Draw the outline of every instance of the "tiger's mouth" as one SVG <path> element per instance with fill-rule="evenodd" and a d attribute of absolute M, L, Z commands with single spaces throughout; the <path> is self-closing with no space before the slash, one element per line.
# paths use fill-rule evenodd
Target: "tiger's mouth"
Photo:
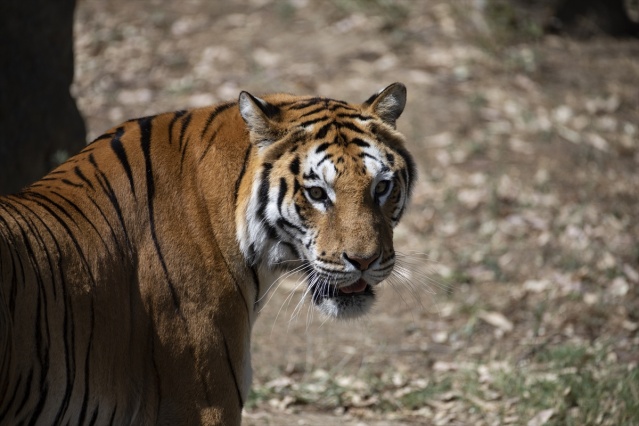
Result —
<path fill-rule="evenodd" d="M 324 283 L 314 284 L 311 288 L 312 300 L 315 306 L 321 311 L 330 317 L 341 319 L 359 317 L 368 311 L 374 300 L 375 294 L 372 286 L 363 279 L 359 279 L 354 283 L 344 287 L 339 288 L 334 285 Z"/>
<path fill-rule="evenodd" d="M 325 283 L 314 284 L 311 289 L 313 301 L 318 304 L 325 299 L 343 297 L 347 298 L 365 295 L 373 295 L 372 286 L 362 279 L 359 280 L 350 285 L 339 288 L 334 285 Z"/>
<path fill-rule="evenodd" d="M 339 291 L 339 295 L 345 295 L 363 293 L 369 285 L 363 279 L 359 279 L 359 280 L 352 284 L 348 286 L 339 288 L 338 291 Z"/>

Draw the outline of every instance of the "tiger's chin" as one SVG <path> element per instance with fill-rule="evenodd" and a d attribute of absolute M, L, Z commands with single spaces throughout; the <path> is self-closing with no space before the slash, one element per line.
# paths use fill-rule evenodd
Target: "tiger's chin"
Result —
<path fill-rule="evenodd" d="M 372 286 L 360 279 L 358 282 L 344 288 L 340 289 L 332 285 L 314 286 L 311 287 L 312 299 L 314 306 L 325 315 L 328 317 L 340 320 L 347 319 L 352 319 L 360 317 L 368 312 L 372 306 L 375 300 L 375 293 Z"/>

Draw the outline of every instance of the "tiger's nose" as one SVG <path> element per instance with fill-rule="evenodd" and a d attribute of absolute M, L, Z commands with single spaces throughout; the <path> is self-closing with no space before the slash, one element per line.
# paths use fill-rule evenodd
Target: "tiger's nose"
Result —
<path fill-rule="evenodd" d="M 357 256 L 350 256 L 343 252 L 344 259 L 346 260 L 358 269 L 358 270 L 363 271 L 367 270 L 372 263 L 379 257 L 379 253 L 377 253 L 372 256 L 365 258 Z"/>

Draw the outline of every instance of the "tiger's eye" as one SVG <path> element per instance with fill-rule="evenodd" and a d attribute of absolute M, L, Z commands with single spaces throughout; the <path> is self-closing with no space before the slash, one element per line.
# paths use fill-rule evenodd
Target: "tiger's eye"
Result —
<path fill-rule="evenodd" d="M 315 201 L 324 201 L 327 197 L 327 195 L 324 189 L 320 187 L 312 187 L 306 190 L 310 198 Z"/>
<path fill-rule="evenodd" d="M 385 195 L 390 187 L 390 181 L 386 180 L 381 180 L 383 181 L 378 182 L 375 188 L 375 195 L 379 197 Z"/>

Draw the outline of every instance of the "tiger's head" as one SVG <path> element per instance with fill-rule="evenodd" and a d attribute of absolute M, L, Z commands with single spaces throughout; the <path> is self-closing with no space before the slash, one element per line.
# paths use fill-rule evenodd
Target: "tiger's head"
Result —
<path fill-rule="evenodd" d="M 406 87 L 400 83 L 395 83 L 380 91 L 361 104 L 352 104 L 326 98 L 271 95 L 260 98 L 243 91 L 239 97 L 240 113 L 248 128 L 252 151 L 239 192 L 236 217 L 237 235 L 241 250 L 249 263 L 261 269 L 297 271 L 305 274 L 312 303 L 327 315 L 336 318 L 354 318 L 367 312 L 374 300 L 376 286 L 390 275 L 394 266 L 393 230 L 404 212 L 415 177 L 414 161 L 404 146 L 404 138 L 396 129 L 396 121 L 403 111 L 406 100 Z"/>

